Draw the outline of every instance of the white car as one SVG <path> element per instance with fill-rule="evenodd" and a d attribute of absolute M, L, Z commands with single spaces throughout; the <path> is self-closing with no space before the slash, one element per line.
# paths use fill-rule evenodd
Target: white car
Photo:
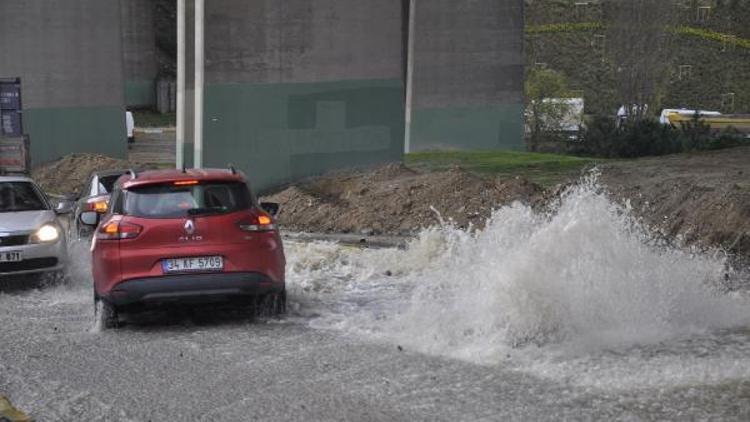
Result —
<path fill-rule="evenodd" d="M 9 275 L 42 274 L 49 273 L 56 277 L 62 278 L 67 260 L 67 251 L 65 234 L 58 215 L 69 213 L 72 208 L 72 202 L 68 201 L 59 202 L 57 209 L 53 209 L 46 195 L 29 177 L 0 176 L 0 287 L 4 277 Z"/>

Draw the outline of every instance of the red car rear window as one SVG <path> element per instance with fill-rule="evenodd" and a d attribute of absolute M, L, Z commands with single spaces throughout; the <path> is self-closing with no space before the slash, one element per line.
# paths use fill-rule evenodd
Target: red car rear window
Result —
<path fill-rule="evenodd" d="M 242 183 L 213 183 L 209 182 L 192 185 L 183 185 L 165 184 L 144 186 L 123 191 L 118 205 L 122 214 L 148 218 L 178 218 L 193 215 L 216 214 L 223 214 L 251 208 L 253 204 L 250 193 L 246 185 Z"/>

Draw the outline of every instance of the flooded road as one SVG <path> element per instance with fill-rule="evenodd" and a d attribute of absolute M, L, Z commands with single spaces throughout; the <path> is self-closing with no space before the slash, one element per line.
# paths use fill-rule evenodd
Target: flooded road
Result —
<path fill-rule="evenodd" d="M 360 249 L 322 242 L 287 242 L 290 313 L 281 320 L 253 319 L 246 310 L 205 308 L 135 316 L 123 329 L 102 332 L 94 325 L 86 245 L 75 245 L 71 285 L 0 293 L 0 392 L 38 420 L 446 420 L 676 420 L 750 420 L 750 302 L 744 286 L 744 269 L 731 269 L 720 252 L 684 250 L 648 236 L 626 210 L 611 203 L 592 182 L 568 193 L 553 213 L 538 213 L 520 205 L 499 209 L 486 229 L 473 235 L 451 228 L 449 221 L 442 228 L 426 231 L 405 249 Z"/>

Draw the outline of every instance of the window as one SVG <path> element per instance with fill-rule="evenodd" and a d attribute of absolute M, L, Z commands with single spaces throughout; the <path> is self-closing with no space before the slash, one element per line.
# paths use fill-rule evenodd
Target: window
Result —
<path fill-rule="evenodd" d="M 721 108 L 723 113 L 733 113 L 735 110 L 735 93 L 731 92 L 733 93 L 728 93 L 722 94 L 722 103 Z"/>
<path fill-rule="evenodd" d="M 113 175 L 103 176 L 99 178 L 98 194 L 103 195 L 101 194 L 106 194 L 111 193 L 113 189 L 116 182 L 121 176 L 120 174 Z"/>
<path fill-rule="evenodd" d="M 591 44 L 592 48 L 593 48 L 598 51 L 604 51 L 606 43 L 606 35 L 602 34 L 595 34 L 592 39 Z"/>
<path fill-rule="evenodd" d="M 589 16 L 589 8 L 592 4 L 588 2 L 575 2 L 574 5 L 576 18 L 581 21 L 586 20 Z"/>
<path fill-rule="evenodd" d="M 734 48 L 737 43 L 737 37 L 733 35 L 725 35 L 723 36 L 722 37 L 722 47 L 721 51 L 724 52 L 730 52 L 734 51 Z"/>
<path fill-rule="evenodd" d="M 91 179 L 87 185 L 86 189 L 83 191 L 82 196 L 95 196 L 96 194 L 96 184 L 95 186 L 96 177 L 95 177 Z"/>
<path fill-rule="evenodd" d="M 13 212 L 32 211 L 47 210 L 48 206 L 38 190 L 29 182 L 2 182 L 0 185 L 0 212 Z"/>
<path fill-rule="evenodd" d="M 189 215 L 220 214 L 228 213 L 250 208 L 253 203 L 246 185 L 241 183 L 219 183 L 210 182 L 187 186 L 177 186 L 172 184 L 154 185 L 131 189 L 123 192 L 122 199 L 118 198 L 117 208 L 122 207 L 122 214 L 148 218 L 174 218 L 185 217 Z"/>
<path fill-rule="evenodd" d="M 687 80 L 691 78 L 692 74 L 692 65 L 680 65 L 678 69 L 678 79 L 681 80 Z"/>
<path fill-rule="evenodd" d="M 704 23 L 708 21 L 710 16 L 711 8 L 710 6 L 699 6 L 697 9 L 697 22 L 702 23 Z"/>

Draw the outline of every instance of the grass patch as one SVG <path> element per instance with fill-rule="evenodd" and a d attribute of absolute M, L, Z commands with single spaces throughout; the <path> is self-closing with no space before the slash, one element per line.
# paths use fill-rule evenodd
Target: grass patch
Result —
<path fill-rule="evenodd" d="M 144 127 L 148 128 L 153 127 L 172 127 L 176 126 L 176 114 L 174 113 L 161 114 L 153 111 L 145 110 L 141 110 L 137 111 L 133 111 L 133 115 L 136 127 Z"/>
<path fill-rule="evenodd" d="M 408 167 L 421 171 L 441 171 L 456 166 L 468 171 L 480 174 L 507 177 L 521 176 L 541 185 L 550 186 L 564 182 L 572 177 L 577 177 L 584 167 L 600 160 L 563 155 L 542 153 L 534 153 L 514 151 L 495 150 L 495 151 L 439 151 L 412 153 L 405 156 L 405 163 Z"/>
<path fill-rule="evenodd" d="M 554 24 L 534 25 L 526 26 L 524 31 L 528 34 L 555 33 L 568 32 L 586 31 L 603 30 L 607 28 L 600 22 L 581 22 L 579 23 L 560 23 Z"/>

